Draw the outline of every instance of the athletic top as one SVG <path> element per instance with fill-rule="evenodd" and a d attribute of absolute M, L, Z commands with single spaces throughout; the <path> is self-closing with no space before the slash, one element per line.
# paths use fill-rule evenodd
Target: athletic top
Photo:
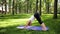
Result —
<path fill-rule="evenodd" d="M 35 18 L 33 14 L 29 19 L 32 23 Z"/>

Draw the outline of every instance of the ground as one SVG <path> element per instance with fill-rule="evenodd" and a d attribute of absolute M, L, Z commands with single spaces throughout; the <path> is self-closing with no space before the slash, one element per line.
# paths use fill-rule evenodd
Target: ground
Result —
<path fill-rule="evenodd" d="M 49 29 L 48 31 L 38 31 L 26 30 L 17 29 L 16 27 L 21 25 L 25 25 L 28 20 L 28 18 L 32 15 L 30 14 L 22 14 L 18 15 L 13 15 L 15 16 L 11 15 L 5 15 L 2 17 L 0 17 L 0 34 L 60 34 L 60 16 L 58 14 L 58 19 L 53 19 L 53 15 L 51 14 L 44 14 L 40 17 L 42 17 L 42 19 L 46 25 L 47 27 L 48 25 Z M 40 25 L 37 21 L 36 19 L 32 24 L 31 26 L 40 26 Z"/>

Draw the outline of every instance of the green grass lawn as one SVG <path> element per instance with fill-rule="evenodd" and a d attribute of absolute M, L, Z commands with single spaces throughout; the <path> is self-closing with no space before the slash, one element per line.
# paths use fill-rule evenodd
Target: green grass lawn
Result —
<path fill-rule="evenodd" d="M 4 17 L 0 17 L 0 34 L 60 34 L 60 16 L 58 14 L 58 19 L 53 19 L 53 15 L 51 14 L 45 14 L 41 16 L 43 21 L 45 22 L 46 26 L 50 27 L 49 28 L 49 30 L 47 31 L 38 31 L 26 30 L 17 29 L 16 27 L 20 25 L 25 25 L 28 20 L 28 18 L 32 15 L 28 14 L 22 14 L 18 15 L 13 15 L 15 16 L 9 15 L 5 15 Z M 40 26 L 40 25 L 37 21 L 36 19 L 32 24 L 32 26 Z"/>

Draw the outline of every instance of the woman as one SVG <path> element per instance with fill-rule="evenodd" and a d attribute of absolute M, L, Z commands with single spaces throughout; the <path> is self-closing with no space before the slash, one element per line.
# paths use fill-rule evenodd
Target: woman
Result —
<path fill-rule="evenodd" d="M 28 26 L 30 26 L 34 19 L 36 18 L 39 23 L 40 25 L 41 23 L 42 29 L 42 30 L 46 31 L 46 27 L 42 20 L 41 19 L 40 14 L 37 12 L 29 18 L 29 20 L 26 25 L 25 28 Z"/>

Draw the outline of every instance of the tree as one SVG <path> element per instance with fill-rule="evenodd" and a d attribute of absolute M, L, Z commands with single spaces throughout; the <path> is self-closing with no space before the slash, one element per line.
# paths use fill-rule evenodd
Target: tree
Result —
<path fill-rule="evenodd" d="M 7 11 L 7 4 L 6 0 L 4 0 L 5 2 L 5 15 Z"/>
<path fill-rule="evenodd" d="M 40 1 L 40 16 L 41 14 L 41 0 Z"/>
<path fill-rule="evenodd" d="M 49 6 L 49 0 L 46 1 L 48 1 L 47 4 L 46 9 L 47 7 L 47 12 L 49 15 L 49 8 L 50 4 Z"/>
<path fill-rule="evenodd" d="M 38 10 L 38 0 L 36 0 L 36 13 Z"/>
<path fill-rule="evenodd" d="M 15 0 L 13 0 L 13 4 L 12 7 L 13 5 L 12 11 L 13 16 L 14 14 L 14 4 Z"/>
<path fill-rule="evenodd" d="M 11 8 L 12 0 L 9 0 L 9 12 L 10 14 L 12 9 Z"/>
<path fill-rule="evenodd" d="M 4 0 L 2 0 L 1 4 L 2 6 L 2 11 L 1 11 L 3 15 L 4 11 L 3 10 Z"/>
<path fill-rule="evenodd" d="M 21 0 L 19 0 L 19 13 L 21 13 Z"/>
<path fill-rule="evenodd" d="M 57 4 L 58 0 L 55 0 L 54 3 L 54 14 L 53 18 L 56 19 L 57 19 Z"/>
<path fill-rule="evenodd" d="M 49 0 L 45 0 L 46 8 L 47 13 L 49 14 L 49 8 L 50 4 Z"/>
<path fill-rule="evenodd" d="M 32 1 L 30 0 L 29 5 L 30 12 L 32 13 Z"/>
<path fill-rule="evenodd" d="M 15 12 L 17 15 L 17 12 L 18 0 L 15 0 Z"/>
<path fill-rule="evenodd" d="M 27 0 L 27 12 L 28 14 L 29 6 L 29 0 Z"/>

